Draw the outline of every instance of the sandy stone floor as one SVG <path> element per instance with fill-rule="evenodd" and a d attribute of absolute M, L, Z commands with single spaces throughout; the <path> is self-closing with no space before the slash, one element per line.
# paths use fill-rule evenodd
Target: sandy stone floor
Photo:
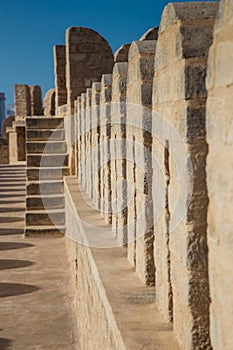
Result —
<path fill-rule="evenodd" d="M 74 333 L 75 325 L 72 305 L 73 301 L 70 273 L 66 250 L 65 240 L 61 238 L 27 239 L 23 238 L 25 202 L 25 165 L 15 166 L 0 166 L 0 350 L 6 350 L 10 349 L 19 350 L 71 350 L 78 349 L 76 337 Z"/>

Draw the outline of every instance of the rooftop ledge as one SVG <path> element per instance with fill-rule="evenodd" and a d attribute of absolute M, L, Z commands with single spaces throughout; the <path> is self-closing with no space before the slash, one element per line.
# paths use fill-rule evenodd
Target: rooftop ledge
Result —
<path fill-rule="evenodd" d="M 176 340 L 171 324 L 165 322 L 155 303 L 154 287 L 145 286 L 138 277 L 133 268 L 128 262 L 125 248 L 119 247 L 110 226 L 105 224 L 104 220 L 98 212 L 90 206 L 90 202 L 80 190 L 76 177 L 65 177 L 64 186 L 66 201 L 66 235 L 69 242 L 71 258 L 75 260 L 78 267 L 76 272 L 77 318 L 80 343 L 92 350 L 93 343 L 100 349 L 102 345 L 106 349 L 158 349 L 175 350 L 180 348 Z M 108 248 L 100 248 L 104 238 L 105 246 L 109 244 Z M 79 319 L 79 311 L 80 307 L 82 311 L 86 309 L 86 313 L 81 312 L 82 316 Z M 101 327 L 101 334 L 98 338 L 97 327 Z"/>

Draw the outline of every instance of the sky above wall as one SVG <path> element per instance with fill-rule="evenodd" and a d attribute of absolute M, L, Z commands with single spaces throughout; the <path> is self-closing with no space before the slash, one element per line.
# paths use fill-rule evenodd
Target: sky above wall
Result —
<path fill-rule="evenodd" d="M 116 1 L 106 0 L 0 0 L 0 91 L 5 92 L 7 99 L 6 104 L 12 104 L 14 100 L 14 84 L 40 85 L 44 95 L 48 89 L 54 86 L 53 59 L 53 46 L 57 44 L 65 44 L 65 30 L 71 26 L 80 26 L 92 28 L 98 32 L 108 41 L 114 52 L 124 43 L 129 43 L 140 38 L 148 29 L 159 25 L 163 8 L 171 1 L 161 0 L 149 0 L 145 1 L 131 0 L 118 0 Z"/>

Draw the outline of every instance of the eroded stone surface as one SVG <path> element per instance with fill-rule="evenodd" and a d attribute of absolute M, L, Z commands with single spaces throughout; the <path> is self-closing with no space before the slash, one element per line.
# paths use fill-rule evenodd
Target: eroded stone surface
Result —
<path fill-rule="evenodd" d="M 233 285 L 232 270 L 232 214 L 232 193 L 233 191 L 231 178 L 232 176 L 232 112 L 233 104 L 232 97 L 233 89 L 232 60 L 233 34 L 233 23 L 232 19 L 233 7 L 232 1 L 227 0 L 220 2 L 220 9 L 215 27 L 213 44 L 210 51 L 207 74 L 207 87 L 208 91 L 207 110 L 207 121 L 206 123 L 209 152 L 207 159 L 207 178 L 209 202 L 208 211 L 208 231 L 209 265 L 210 297 L 211 298 L 210 311 L 210 331 L 212 344 L 214 349 L 225 349 L 230 350 L 233 346 L 229 320 L 233 319 L 233 303 L 231 290 Z"/>
<path fill-rule="evenodd" d="M 182 347 L 197 349 L 201 348 L 210 349 L 209 324 L 209 302 L 210 304 L 208 273 L 207 224 L 207 194 L 205 168 L 207 149 L 205 137 L 205 108 L 206 98 L 205 81 L 208 51 L 212 40 L 214 22 L 218 5 L 214 3 L 190 3 L 180 4 L 168 4 L 163 13 L 157 45 L 155 60 L 155 70 L 153 92 L 153 132 L 159 136 L 153 140 L 153 153 L 162 168 L 159 170 L 154 164 L 153 185 L 154 205 L 158 218 L 155 229 L 156 292 L 158 305 L 169 320 L 173 320 L 175 331 Z M 189 206 L 184 198 L 189 198 Z M 162 170 L 162 179 L 158 181 Z"/>

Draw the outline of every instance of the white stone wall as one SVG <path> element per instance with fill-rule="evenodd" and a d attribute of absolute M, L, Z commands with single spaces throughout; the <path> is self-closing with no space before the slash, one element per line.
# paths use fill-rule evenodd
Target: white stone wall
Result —
<path fill-rule="evenodd" d="M 152 30 L 154 40 L 148 40 L 150 36 L 121 48 L 115 57 L 115 63 L 112 74 L 105 74 L 77 99 L 76 127 L 77 137 L 77 173 L 79 183 L 88 196 L 89 204 L 98 209 L 106 223 L 112 226 L 112 232 L 128 259 L 130 268 L 138 275 L 145 285 L 153 285 L 157 304 L 167 323 L 172 326 L 182 349 L 232 349 L 232 344 L 230 327 L 233 319 L 232 276 L 230 269 L 232 264 L 231 243 L 231 163 L 230 159 L 231 143 L 231 109 L 232 93 L 231 54 L 233 35 L 232 4 L 226 0 L 221 2 L 217 22 L 214 29 L 218 8 L 218 2 L 168 4 L 164 11 L 158 33 Z M 208 70 L 207 89 L 206 91 L 206 74 Z"/>

